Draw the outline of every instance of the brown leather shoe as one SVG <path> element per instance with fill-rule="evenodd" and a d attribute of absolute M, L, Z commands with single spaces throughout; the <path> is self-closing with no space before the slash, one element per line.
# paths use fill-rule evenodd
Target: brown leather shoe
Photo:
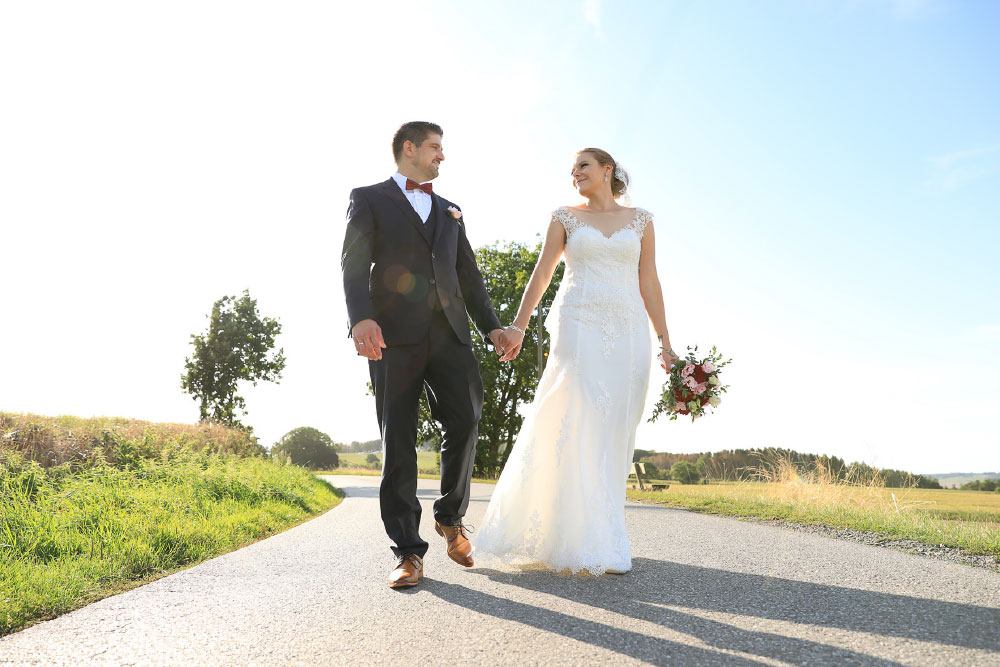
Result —
<path fill-rule="evenodd" d="M 444 525 L 436 522 L 436 532 L 447 539 L 447 553 L 450 558 L 457 563 L 465 567 L 471 567 L 475 564 L 472 557 L 473 547 L 467 536 L 465 531 L 469 528 L 461 524 L 454 526 Z"/>
<path fill-rule="evenodd" d="M 389 586 L 392 588 L 409 587 L 417 585 L 422 575 L 422 561 L 421 557 L 415 554 L 406 554 L 398 557 L 398 561 L 395 569 L 390 573 L 389 580 Z"/>

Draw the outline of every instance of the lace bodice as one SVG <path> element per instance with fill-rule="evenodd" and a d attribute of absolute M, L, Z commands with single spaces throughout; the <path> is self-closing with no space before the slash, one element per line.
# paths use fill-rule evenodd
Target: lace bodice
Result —
<path fill-rule="evenodd" d="M 567 207 L 563 206 L 553 212 L 552 216 L 553 220 L 559 221 L 565 228 L 567 235 L 567 244 L 571 235 L 581 228 L 588 227 L 604 236 L 603 232 L 583 222 Z M 615 238 L 617 234 L 626 230 L 633 230 L 641 241 L 646 226 L 652 219 L 652 215 L 649 211 L 637 207 L 630 223 L 613 233 L 610 237 L 605 236 L 609 240 Z"/>
<path fill-rule="evenodd" d="M 653 215 L 644 209 L 637 208 L 632 220 L 626 225 L 608 236 L 596 228 L 583 222 L 568 207 L 561 207 L 552 213 L 552 219 L 558 221 L 565 227 L 567 238 L 565 248 L 566 271 L 553 304 L 553 315 L 546 322 L 546 327 L 555 336 L 562 318 L 573 317 L 582 324 L 601 327 L 605 336 L 605 354 L 610 355 L 615 339 L 626 332 L 632 332 L 645 323 L 645 312 L 639 289 L 638 270 L 642 236 Z"/>

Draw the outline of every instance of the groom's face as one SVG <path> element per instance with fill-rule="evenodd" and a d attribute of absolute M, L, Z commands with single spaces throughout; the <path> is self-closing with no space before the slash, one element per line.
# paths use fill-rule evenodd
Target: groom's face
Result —
<path fill-rule="evenodd" d="M 431 134 L 418 146 L 408 141 L 404 146 L 404 156 L 409 159 L 411 166 L 421 175 L 421 182 L 432 180 L 438 176 L 440 164 L 444 159 L 442 144 L 442 136 L 438 134 Z"/>

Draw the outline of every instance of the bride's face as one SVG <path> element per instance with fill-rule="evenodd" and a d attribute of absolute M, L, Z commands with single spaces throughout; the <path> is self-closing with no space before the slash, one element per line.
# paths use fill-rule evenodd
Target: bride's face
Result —
<path fill-rule="evenodd" d="M 611 165 L 601 166 L 592 153 L 584 152 L 578 155 L 572 170 L 572 181 L 574 186 L 582 196 L 589 196 L 603 187 L 610 188 L 610 179 Z M 609 182 L 604 182 L 607 176 Z"/>

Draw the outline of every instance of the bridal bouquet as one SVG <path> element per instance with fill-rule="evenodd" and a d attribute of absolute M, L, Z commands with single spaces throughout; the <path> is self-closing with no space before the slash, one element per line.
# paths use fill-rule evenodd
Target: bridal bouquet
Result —
<path fill-rule="evenodd" d="M 668 380 L 664 385 L 660 399 L 656 404 L 649 422 L 653 422 L 663 413 L 669 414 L 671 420 L 676 420 L 678 416 L 691 414 L 692 421 L 704 415 L 707 405 L 714 409 L 721 401 L 721 394 L 727 391 L 728 385 L 721 385 L 719 378 L 719 370 L 732 360 L 722 361 L 722 356 L 713 345 L 710 355 L 700 360 L 696 357 L 697 347 L 688 347 L 688 352 L 685 358 L 673 365 Z"/>

